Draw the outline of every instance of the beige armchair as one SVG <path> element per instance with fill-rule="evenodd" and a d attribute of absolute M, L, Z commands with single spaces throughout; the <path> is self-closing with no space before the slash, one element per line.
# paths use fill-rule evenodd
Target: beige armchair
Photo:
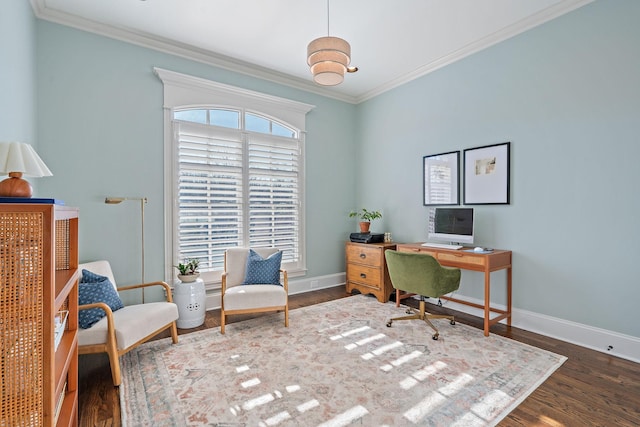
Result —
<path fill-rule="evenodd" d="M 119 361 L 119 357 L 163 331 L 169 329 L 174 344 L 178 342 L 176 323 L 178 316 L 177 306 L 172 302 L 172 296 L 170 286 L 164 282 L 154 282 L 118 288 L 108 261 L 96 261 L 78 265 L 79 272 L 85 269 L 99 275 L 108 277 L 116 291 L 121 291 L 153 286 L 163 286 L 166 294 L 166 301 L 131 305 L 127 306 L 116 311 L 112 311 L 108 305 L 102 302 L 78 306 L 80 310 L 100 307 L 106 312 L 106 316 L 87 329 L 79 329 L 78 339 L 79 343 L 79 354 L 86 354 L 106 352 L 109 357 L 114 387 L 121 384 L 121 375 Z"/>
<path fill-rule="evenodd" d="M 221 300 L 221 334 L 225 333 L 226 318 L 228 315 L 277 311 L 284 311 L 285 327 L 288 327 L 288 276 L 285 270 L 280 269 L 281 279 L 281 285 L 273 284 L 243 284 L 245 277 L 249 248 L 232 248 L 225 251 L 224 270 L 222 277 Z M 253 248 L 262 258 L 266 258 L 278 252 L 277 248 Z"/>

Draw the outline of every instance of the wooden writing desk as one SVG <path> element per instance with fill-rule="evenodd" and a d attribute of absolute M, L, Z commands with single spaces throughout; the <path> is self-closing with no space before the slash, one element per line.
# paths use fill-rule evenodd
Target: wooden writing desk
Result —
<path fill-rule="evenodd" d="M 397 244 L 397 251 L 425 253 L 434 257 L 444 266 L 455 267 L 466 270 L 484 272 L 484 305 L 474 303 L 450 297 L 442 296 L 441 298 L 484 310 L 484 335 L 488 337 L 490 326 L 506 318 L 507 324 L 511 327 L 512 313 L 512 252 L 507 250 L 494 250 L 490 253 L 480 253 L 468 252 L 463 249 L 459 250 L 443 249 L 423 246 L 419 243 L 411 244 Z M 506 269 L 507 273 L 507 309 L 503 310 L 491 307 L 490 298 L 490 272 Z M 499 315 L 493 318 L 490 317 L 492 312 Z"/>

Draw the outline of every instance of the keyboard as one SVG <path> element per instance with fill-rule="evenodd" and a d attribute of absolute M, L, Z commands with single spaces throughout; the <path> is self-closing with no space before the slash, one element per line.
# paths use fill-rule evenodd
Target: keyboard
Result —
<path fill-rule="evenodd" d="M 431 247 L 444 249 L 448 249 L 457 250 L 463 248 L 463 246 L 461 245 L 447 244 L 434 243 L 428 242 L 426 242 L 421 244 L 421 246 L 426 247 Z"/>

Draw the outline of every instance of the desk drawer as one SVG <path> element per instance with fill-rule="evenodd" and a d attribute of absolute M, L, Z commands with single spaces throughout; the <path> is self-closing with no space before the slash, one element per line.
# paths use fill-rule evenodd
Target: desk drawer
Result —
<path fill-rule="evenodd" d="M 449 265 L 455 264 L 473 266 L 484 266 L 486 262 L 486 258 L 479 256 L 474 256 L 474 255 L 461 252 L 453 253 L 439 252 L 436 257 L 441 263 Z"/>
<path fill-rule="evenodd" d="M 404 252 L 412 252 L 429 255 L 437 259 L 438 257 L 438 253 L 427 249 L 404 249 L 404 248 L 400 250 Z"/>
<path fill-rule="evenodd" d="M 381 273 L 380 268 L 367 267 L 362 265 L 350 264 L 348 268 L 347 279 L 349 281 L 362 283 L 374 288 L 379 289 L 381 285 Z"/>
<path fill-rule="evenodd" d="M 366 265 L 371 266 L 380 267 L 382 264 L 382 252 L 380 248 L 376 247 L 367 247 L 363 246 L 347 245 L 346 252 L 346 259 L 348 263 L 357 263 Z"/>

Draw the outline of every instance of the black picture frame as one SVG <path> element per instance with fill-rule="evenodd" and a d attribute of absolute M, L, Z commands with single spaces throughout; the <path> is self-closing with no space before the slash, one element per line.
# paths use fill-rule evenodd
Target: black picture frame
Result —
<path fill-rule="evenodd" d="M 423 202 L 424 206 L 437 206 L 460 205 L 460 151 L 449 152 L 423 156 Z"/>
<path fill-rule="evenodd" d="M 503 143 L 465 149 L 463 153 L 464 194 L 463 199 L 465 205 L 494 204 L 510 204 L 510 142 Z"/>

